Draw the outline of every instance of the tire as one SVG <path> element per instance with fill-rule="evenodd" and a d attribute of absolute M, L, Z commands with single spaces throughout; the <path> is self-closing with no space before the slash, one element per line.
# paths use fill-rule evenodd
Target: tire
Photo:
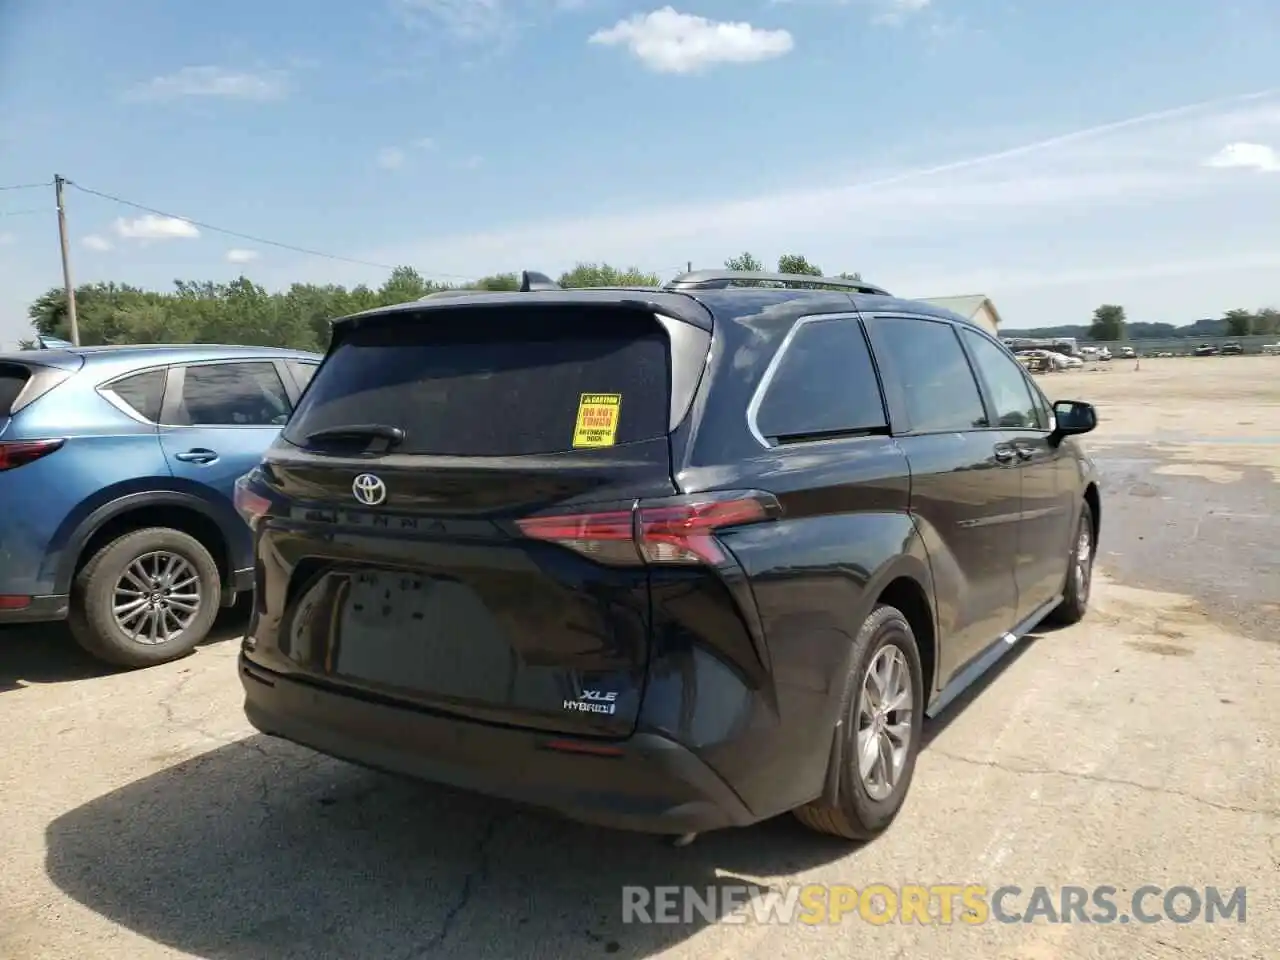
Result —
<path fill-rule="evenodd" d="M 77 642 L 96 659 L 125 668 L 142 668 L 178 659 L 190 653 L 208 634 L 218 614 L 221 596 L 221 579 L 216 562 L 200 541 L 176 529 L 155 527 L 127 533 L 102 547 L 77 574 L 73 586 L 68 624 Z M 144 590 L 137 589 L 140 570 L 162 574 L 169 570 L 179 590 L 157 595 L 158 606 L 148 603 Z M 141 604 L 117 618 L 115 611 L 118 588 L 121 602 Z M 174 635 L 166 640 L 163 630 L 151 626 L 161 624 Z"/>
<path fill-rule="evenodd" d="M 851 840 L 870 840 L 886 830 L 899 811 L 909 789 L 920 746 L 924 708 L 923 674 L 916 639 L 907 618 L 896 608 L 880 604 L 864 622 L 854 641 L 841 709 L 841 723 L 836 735 L 841 736 L 836 804 L 827 806 L 821 799 L 792 811 L 796 817 L 811 830 Z M 865 724 L 864 707 L 873 710 L 865 686 L 872 665 L 883 666 L 885 657 L 896 661 L 904 672 L 902 688 L 910 692 L 910 715 L 900 720 L 906 738 L 893 782 L 873 790 L 859 768 L 859 728 Z"/>
<path fill-rule="evenodd" d="M 1080 622 L 1086 616 L 1091 590 L 1093 566 L 1096 550 L 1092 510 L 1086 501 L 1082 505 L 1072 543 L 1068 570 L 1063 592 L 1064 600 L 1045 618 L 1049 623 L 1065 626 Z M 1081 563 L 1082 552 L 1084 557 Z"/>

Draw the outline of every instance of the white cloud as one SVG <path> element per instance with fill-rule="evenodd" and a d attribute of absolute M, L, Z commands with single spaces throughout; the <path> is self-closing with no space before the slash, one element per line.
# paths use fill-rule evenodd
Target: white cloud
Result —
<path fill-rule="evenodd" d="M 451 34 L 461 39 L 474 41 L 488 39 L 504 34 L 514 26 L 512 15 L 503 0 L 392 0 L 393 7 L 407 26 L 429 30 L 442 26 Z"/>
<path fill-rule="evenodd" d="M 1250 169 L 1263 172 L 1280 172 L 1280 154 L 1272 147 L 1258 143 L 1236 142 L 1225 146 L 1205 161 L 1205 166 L 1218 169 Z"/>
<path fill-rule="evenodd" d="M 191 239 L 200 237 L 200 231 L 189 221 L 179 218 L 148 214 L 131 220 L 120 218 L 115 221 L 114 230 L 121 239 L 139 240 Z"/>
<path fill-rule="evenodd" d="M 192 97 L 216 98 L 255 101 L 270 101 L 283 99 L 289 92 L 289 78 L 286 72 L 278 70 L 258 71 L 235 71 L 216 66 L 204 65 L 184 67 L 173 73 L 155 77 L 136 86 L 126 94 L 126 99 L 138 101 L 169 101 Z"/>
<path fill-rule="evenodd" d="M 646 14 L 636 14 L 590 36 L 588 43 L 606 46 L 622 46 L 649 68 L 660 73 L 685 74 L 694 73 L 716 64 L 744 64 L 761 62 L 784 56 L 794 48 L 793 36 L 784 29 L 760 29 L 746 22 L 723 22 L 678 12 L 670 5 Z"/>
<path fill-rule="evenodd" d="M 873 22 L 891 26 L 897 26 L 903 24 L 911 17 L 920 13 L 930 6 L 931 0 L 878 0 L 874 5 L 876 9 L 873 18 Z"/>
<path fill-rule="evenodd" d="M 637 200 L 636 212 L 527 223 L 360 252 L 361 258 L 384 263 L 418 263 L 435 272 L 469 276 L 522 267 L 556 272 L 584 259 L 631 263 L 671 275 L 688 259 L 701 266 L 716 266 L 727 256 L 748 248 L 767 261 L 794 249 L 830 270 L 861 270 L 868 279 L 913 296 L 944 295 L 973 287 L 1038 315 L 1019 324 L 1068 322 L 1085 300 L 1125 302 L 1125 289 L 1141 290 L 1145 299 L 1132 301 L 1139 316 L 1144 304 L 1171 304 L 1177 323 L 1192 320 L 1218 298 L 1263 303 L 1276 292 L 1262 265 L 1276 258 L 1273 223 L 1280 218 L 1280 178 L 1224 178 L 1196 163 L 1221 143 L 1220 130 L 1261 106 L 1256 98 L 1235 98 L 1150 113 L 929 166 L 763 195 L 657 208 Z M 1197 264 L 1197 279 L 1175 282 L 1174 272 Z M 850 158 L 850 167 L 874 168 L 873 155 Z M 1266 101 L 1280 108 L 1280 95 Z"/>
<path fill-rule="evenodd" d="M 421 137 L 412 141 L 412 145 L 417 149 L 428 151 L 437 149 L 437 144 L 433 137 Z"/>
<path fill-rule="evenodd" d="M 0 246 L 5 246 L 14 244 L 16 241 L 16 237 L 11 233 L 0 233 Z"/>
<path fill-rule="evenodd" d="M 82 238 L 82 242 L 85 247 L 96 252 L 106 252 L 112 250 L 113 246 L 108 238 L 93 233 Z"/>
<path fill-rule="evenodd" d="M 382 148 L 378 153 L 376 159 L 377 165 L 383 169 L 392 170 L 399 169 L 404 165 L 406 157 L 405 153 L 402 149 L 395 147 Z"/>
<path fill-rule="evenodd" d="M 246 264 L 254 261 L 258 259 L 260 255 L 257 251 L 248 249 L 230 249 L 225 254 L 225 259 L 228 263 L 235 264 Z"/>

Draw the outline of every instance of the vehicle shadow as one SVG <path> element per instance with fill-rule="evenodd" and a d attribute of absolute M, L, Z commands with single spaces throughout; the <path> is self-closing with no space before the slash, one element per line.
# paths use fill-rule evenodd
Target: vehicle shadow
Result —
<path fill-rule="evenodd" d="M 64 621 L 0 627 L 0 694 L 34 685 L 62 683 L 103 677 L 122 672 L 120 668 L 98 661 L 83 650 L 75 641 Z M 220 611 L 214 627 L 202 646 L 239 638 L 243 634 L 248 622 L 250 606 L 242 601 L 234 607 Z"/>
<path fill-rule="evenodd" d="M 682 849 L 661 838 L 581 826 L 507 803 L 394 778 L 323 758 L 283 742 L 256 735 L 152 775 L 83 805 L 52 822 L 46 830 L 48 876 L 70 897 L 113 922 L 186 954 L 220 960 L 455 957 L 649 957 L 683 941 L 722 914 L 721 908 L 679 917 L 676 923 L 624 923 L 624 887 L 692 886 L 701 893 L 760 883 L 751 879 L 791 874 L 850 855 L 856 845 L 812 834 L 788 816 L 750 828 L 707 834 Z"/>
<path fill-rule="evenodd" d="M 139 780 L 58 817 L 46 828 L 47 875 L 66 895 L 115 923 L 184 953 L 213 960 L 379 958 L 458 957 L 642 958 L 652 956 L 686 940 L 749 897 L 762 905 L 770 878 L 785 877 L 853 856 L 844 879 L 858 884 L 857 845 L 810 833 L 787 815 L 747 829 L 715 832 L 677 849 L 667 839 L 582 826 L 505 802 L 399 779 L 335 761 L 279 740 L 255 735 Z M 692 887 L 713 907 L 705 913 L 692 910 L 671 923 L 625 922 L 627 888 Z M 1043 634 L 1025 639 L 925 728 L 926 747 Z M 723 903 L 731 887 L 737 902 Z"/>

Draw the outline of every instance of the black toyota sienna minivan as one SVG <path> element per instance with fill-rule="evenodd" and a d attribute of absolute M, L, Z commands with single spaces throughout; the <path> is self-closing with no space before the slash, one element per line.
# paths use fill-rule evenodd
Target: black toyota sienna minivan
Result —
<path fill-rule="evenodd" d="M 257 729 L 360 764 L 538 805 L 586 822 L 678 835 L 750 823 L 790 810 L 817 831 L 864 839 L 888 827 L 909 788 L 925 713 L 934 714 L 1042 618 L 1073 622 L 1085 615 L 1102 510 L 1092 466 L 1071 437 L 1095 427 L 1093 407 L 1073 400 L 1052 405 L 1010 353 L 986 331 L 956 315 L 852 280 L 720 272 L 689 273 L 660 289 L 562 290 L 527 276 L 522 292 L 438 296 L 337 320 L 328 352 L 277 443 L 237 488 L 237 506 L 255 531 L 257 600 L 239 663 L 247 716 Z"/>

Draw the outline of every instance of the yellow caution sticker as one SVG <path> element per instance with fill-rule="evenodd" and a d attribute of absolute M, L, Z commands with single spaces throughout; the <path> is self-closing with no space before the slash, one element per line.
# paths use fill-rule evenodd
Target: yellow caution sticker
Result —
<path fill-rule="evenodd" d="M 576 448 L 582 447 L 591 448 L 607 447 L 615 445 L 620 413 L 621 395 L 611 394 L 585 393 L 580 396 L 580 401 L 572 445 Z"/>

